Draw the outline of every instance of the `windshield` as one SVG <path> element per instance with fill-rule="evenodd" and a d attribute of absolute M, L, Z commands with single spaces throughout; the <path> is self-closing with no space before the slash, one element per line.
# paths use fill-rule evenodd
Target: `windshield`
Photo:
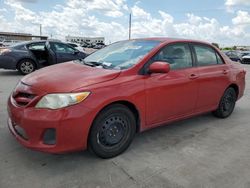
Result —
<path fill-rule="evenodd" d="M 125 69 L 127 69 L 138 63 L 139 59 L 140 60 L 149 52 L 160 43 L 160 41 L 146 40 L 132 40 L 128 41 L 123 41 L 112 44 L 90 55 L 84 59 L 84 63 L 86 64 L 90 64 L 98 66 L 102 66 L 103 68 L 116 69 L 120 70 Z"/>

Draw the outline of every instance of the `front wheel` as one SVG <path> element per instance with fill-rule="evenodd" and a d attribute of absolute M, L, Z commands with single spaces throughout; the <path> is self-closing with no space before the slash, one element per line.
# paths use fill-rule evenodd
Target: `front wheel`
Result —
<path fill-rule="evenodd" d="M 122 153 L 128 148 L 132 141 L 136 131 L 136 120 L 134 114 L 125 106 L 120 104 L 116 104 L 110 106 L 106 108 L 98 115 L 93 124 L 90 132 L 89 139 L 89 148 L 98 156 L 102 158 L 109 158 L 114 157 Z"/>
<path fill-rule="evenodd" d="M 34 70 L 35 72 L 36 67 L 34 62 L 33 61 L 28 59 L 23 59 L 25 60 L 20 61 L 17 68 L 20 73 L 24 75 L 26 75 L 33 72 Z"/>
<path fill-rule="evenodd" d="M 226 118 L 230 116 L 232 113 L 234 109 L 236 103 L 237 97 L 237 96 L 236 92 L 234 88 L 231 87 L 227 89 L 221 99 L 218 108 L 212 113 L 217 117 L 222 118 Z"/>

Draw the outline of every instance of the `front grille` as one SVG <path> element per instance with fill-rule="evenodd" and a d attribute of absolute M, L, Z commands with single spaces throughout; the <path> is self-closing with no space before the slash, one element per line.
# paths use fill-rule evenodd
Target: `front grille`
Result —
<path fill-rule="evenodd" d="M 243 61 L 245 63 L 250 63 L 250 58 L 244 58 Z"/>
<path fill-rule="evenodd" d="M 17 95 L 17 97 L 22 97 L 30 99 L 32 99 L 36 96 L 33 94 L 25 93 L 21 92 L 20 91 Z"/>
<path fill-rule="evenodd" d="M 26 106 L 34 99 L 36 95 L 28 93 L 20 92 L 19 92 L 15 94 L 14 93 L 13 98 L 18 106 Z"/>

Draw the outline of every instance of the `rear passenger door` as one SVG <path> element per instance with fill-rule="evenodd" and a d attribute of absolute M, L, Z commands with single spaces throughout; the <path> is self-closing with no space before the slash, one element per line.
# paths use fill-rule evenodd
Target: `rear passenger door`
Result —
<path fill-rule="evenodd" d="M 57 61 L 57 63 L 65 62 L 77 59 L 79 59 L 78 55 L 78 51 L 72 47 L 66 44 L 57 42 L 51 42 L 51 44 L 50 45 L 52 49 L 55 53 Z"/>
<path fill-rule="evenodd" d="M 45 42 L 35 42 L 27 45 L 27 50 L 28 48 L 30 55 L 31 53 L 32 58 L 34 58 L 38 63 L 42 63 L 46 62 L 47 58 L 47 54 L 45 48 Z"/>
<path fill-rule="evenodd" d="M 224 63 L 224 61 L 219 53 L 215 49 L 208 45 L 202 44 L 192 44 L 192 49 L 195 56 L 195 60 L 198 72 L 199 72 L 199 78 L 197 79 L 199 84 L 198 87 L 198 97 L 196 109 L 199 112 L 209 111 L 215 109 L 218 105 L 220 99 L 229 83 L 229 69 L 228 65 Z"/>

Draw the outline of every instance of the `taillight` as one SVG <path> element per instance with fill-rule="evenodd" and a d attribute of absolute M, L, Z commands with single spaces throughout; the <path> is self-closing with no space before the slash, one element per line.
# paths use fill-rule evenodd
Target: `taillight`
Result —
<path fill-rule="evenodd" d="M 245 75 L 246 75 L 246 71 L 247 72 L 245 68 L 240 72 L 243 73 Z"/>
<path fill-rule="evenodd" d="M 11 50 L 9 49 L 0 49 L 0 55 L 4 55 L 11 52 Z"/>

